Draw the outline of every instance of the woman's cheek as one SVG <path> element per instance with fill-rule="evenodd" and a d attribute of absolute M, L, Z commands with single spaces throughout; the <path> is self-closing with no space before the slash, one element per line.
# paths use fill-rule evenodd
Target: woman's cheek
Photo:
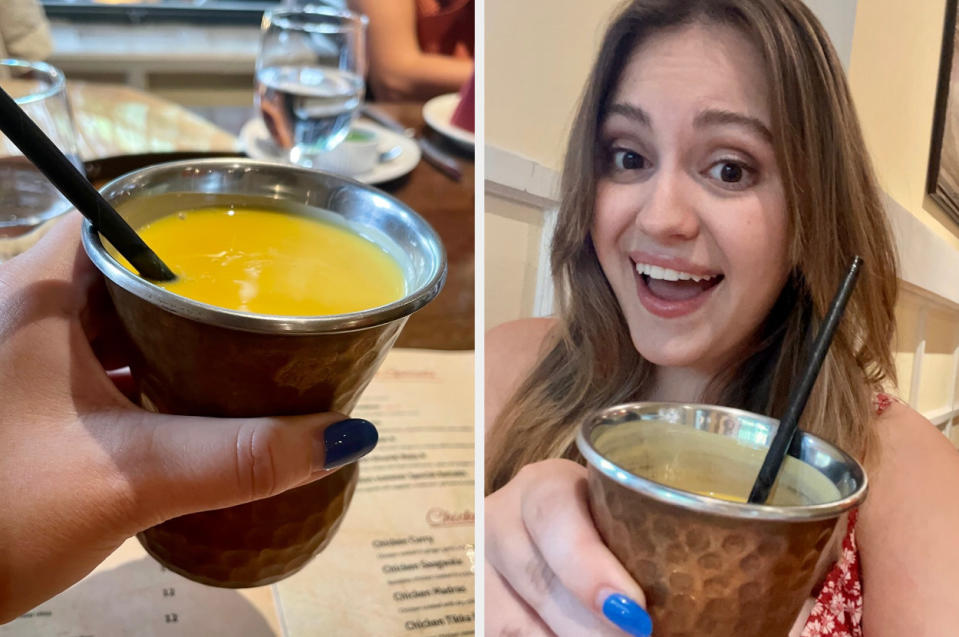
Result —
<path fill-rule="evenodd" d="M 626 185 L 600 181 L 598 185 L 596 201 L 593 216 L 593 232 L 594 238 L 608 249 L 617 246 L 634 222 L 637 212 L 635 203 L 638 199 L 638 193 Z"/>

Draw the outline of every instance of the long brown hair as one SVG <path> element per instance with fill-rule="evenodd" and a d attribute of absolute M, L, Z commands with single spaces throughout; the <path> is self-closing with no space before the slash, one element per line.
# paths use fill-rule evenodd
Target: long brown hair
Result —
<path fill-rule="evenodd" d="M 599 264 L 590 235 L 599 165 L 599 129 L 629 55 L 651 34 L 695 23 L 727 25 L 736 28 L 760 51 L 768 80 L 775 152 L 782 179 L 789 219 L 791 275 L 750 349 L 710 383 L 702 400 L 777 416 L 783 412 L 789 388 L 846 267 L 857 253 L 866 263 L 805 411 L 800 425 L 863 459 L 872 446 L 873 394 L 885 382 L 896 382 L 891 349 L 897 288 L 897 268 L 892 239 L 844 73 L 823 27 L 801 0 L 636 0 L 626 3 L 609 26 L 583 94 L 572 130 L 563 172 L 560 209 L 551 252 L 552 271 L 560 300 L 559 321 L 549 334 L 537 364 L 496 418 L 486 445 L 486 491 L 498 490 L 525 464 L 552 457 L 579 458 L 573 442 L 577 425 L 595 409 L 645 397 L 656 367 L 637 353 L 620 309 Z"/>

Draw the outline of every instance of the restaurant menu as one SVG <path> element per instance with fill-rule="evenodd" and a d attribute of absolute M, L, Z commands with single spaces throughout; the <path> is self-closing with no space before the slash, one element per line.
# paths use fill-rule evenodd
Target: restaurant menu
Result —
<path fill-rule="evenodd" d="M 135 538 L 129 540 L 80 583 L 0 628 L 0 637 L 107 637 L 127 635 L 181 637 L 228 635 L 240 637 L 311 637 L 317 635 L 352 635 L 448 637 L 474 634 L 474 523 L 473 352 L 396 349 L 390 353 L 353 414 L 373 421 L 381 434 L 377 448 L 361 461 L 359 482 L 348 513 L 331 544 L 300 572 L 271 586 L 249 589 L 221 589 L 197 584 L 163 568 L 145 553 Z"/>

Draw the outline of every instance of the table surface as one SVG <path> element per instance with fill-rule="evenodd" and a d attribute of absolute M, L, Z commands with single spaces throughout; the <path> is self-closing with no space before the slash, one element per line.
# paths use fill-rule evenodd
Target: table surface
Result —
<path fill-rule="evenodd" d="M 449 268 L 446 286 L 435 300 L 410 318 L 396 346 L 438 349 L 472 349 L 474 344 L 474 165 L 472 156 L 465 155 L 424 126 L 421 103 L 384 103 L 378 105 L 405 125 L 430 136 L 433 141 L 456 156 L 463 170 L 462 180 L 454 182 L 423 160 L 406 176 L 378 186 L 422 215 L 439 233 L 447 250 Z M 75 83 L 68 88 L 76 120 L 81 158 L 85 159 L 92 178 L 100 181 L 149 164 L 172 159 L 162 153 L 233 153 L 238 151 L 236 136 L 181 106 L 130 87 L 99 84 Z M 237 121 L 237 107 L 225 107 L 222 114 Z M 217 108 L 205 109 L 216 115 Z M 244 109 L 239 109 L 241 122 Z M 251 106 L 249 116 L 255 115 Z"/>

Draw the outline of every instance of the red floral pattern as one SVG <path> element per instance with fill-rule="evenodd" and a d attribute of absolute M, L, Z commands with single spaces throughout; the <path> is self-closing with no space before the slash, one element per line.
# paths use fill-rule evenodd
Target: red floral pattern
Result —
<path fill-rule="evenodd" d="M 847 532 L 842 544 L 842 553 L 839 560 L 828 574 L 801 633 L 801 637 L 862 637 L 862 588 L 859 563 L 859 557 L 855 536 L 855 527 L 858 511 L 854 511 L 849 515 Z M 881 415 L 893 402 L 893 398 L 886 394 L 881 393 L 876 396 L 875 405 L 877 415 Z"/>
<path fill-rule="evenodd" d="M 849 517 L 847 534 L 843 541 L 841 558 L 828 574 L 825 581 L 801 633 L 801 637 L 863 637 L 861 624 L 862 612 L 862 592 L 859 565 L 859 557 L 855 540 L 855 523 L 858 511 L 853 511 Z"/>

